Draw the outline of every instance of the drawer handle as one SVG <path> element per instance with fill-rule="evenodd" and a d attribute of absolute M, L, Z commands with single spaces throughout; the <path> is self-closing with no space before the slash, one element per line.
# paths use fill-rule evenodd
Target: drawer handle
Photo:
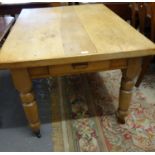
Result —
<path fill-rule="evenodd" d="M 72 68 L 75 69 L 83 69 L 88 68 L 88 62 L 83 62 L 85 63 L 76 63 L 72 64 Z"/>

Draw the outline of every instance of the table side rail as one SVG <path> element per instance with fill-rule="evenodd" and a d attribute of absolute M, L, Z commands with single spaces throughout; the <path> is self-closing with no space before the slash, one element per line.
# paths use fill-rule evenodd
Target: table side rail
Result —
<path fill-rule="evenodd" d="M 111 70 L 116 69 L 123 69 L 127 68 L 127 65 L 128 59 L 119 59 L 115 60 L 111 60 L 99 61 L 92 62 L 76 63 L 60 65 L 54 65 L 39 67 L 34 67 L 28 68 L 29 73 L 32 78 L 39 78 L 53 76 L 53 77 L 57 76 L 61 76 L 74 74 L 87 73 L 99 71 Z"/>

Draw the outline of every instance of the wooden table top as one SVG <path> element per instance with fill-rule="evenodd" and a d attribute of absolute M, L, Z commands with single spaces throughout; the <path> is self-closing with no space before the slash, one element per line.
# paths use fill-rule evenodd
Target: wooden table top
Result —
<path fill-rule="evenodd" d="M 80 62 L 116 59 L 123 58 L 135 57 L 151 55 L 155 55 L 155 44 L 153 43 L 137 31 L 106 7 L 101 4 L 87 4 L 89 5 L 69 6 L 51 8 L 31 9 L 26 9 L 22 11 L 0 52 L 0 67 L 2 68 L 23 67 L 40 66 L 56 64 L 62 64 Z"/>

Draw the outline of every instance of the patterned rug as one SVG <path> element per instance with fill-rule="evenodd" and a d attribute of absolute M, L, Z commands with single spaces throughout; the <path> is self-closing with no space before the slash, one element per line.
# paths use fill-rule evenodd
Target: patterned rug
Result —
<path fill-rule="evenodd" d="M 117 123 L 117 121 L 115 113 L 117 109 L 118 105 L 118 100 L 121 76 L 120 70 L 116 70 L 114 71 L 109 71 L 97 73 L 89 74 L 84 74 L 71 76 L 67 76 L 60 78 L 56 78 L 51 80 L 51 84 L 52 92 L 51 90 L 52 108 L 52 138 L 54 151 L 155 151 L 155 80 L 154 81 L 155 74 L 147 75 L 139 89 L 134 88 L 134 93 L 131 105 L 129 110 L 129 114 L 126 118 L 126 124 L 122 125 Z"/>

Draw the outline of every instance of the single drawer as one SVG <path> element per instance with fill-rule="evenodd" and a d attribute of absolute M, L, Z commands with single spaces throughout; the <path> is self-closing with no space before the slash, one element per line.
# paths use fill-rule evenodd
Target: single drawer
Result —
<path fill-rule="evenodd" d="M 100 71 L 116 69 L 123 69 L 127 67 L 127 61 L 129 60 L 125 59 L 116 59 L 114 60 L 108 60 L 92 62 L 88 62 L 76 63 L 60 65 L 55 65 L 49 66 L 49 74 L 52 76 L 61 76 L 65 75 L 74 74 L 84 73 Z"/>
<path fill-rule="evenodd" d="M 110 65 L 110 61 L 101 61 L 97 62 L 87 62 L 77 63 L 67 64 L 54 66 L 54 65 L 49 67 L 49 74 L 52 76 L 58 76 L 65 75 L 74 74 L 85 73 L 98 71 L 105 70 L 109 69 Z"/>

